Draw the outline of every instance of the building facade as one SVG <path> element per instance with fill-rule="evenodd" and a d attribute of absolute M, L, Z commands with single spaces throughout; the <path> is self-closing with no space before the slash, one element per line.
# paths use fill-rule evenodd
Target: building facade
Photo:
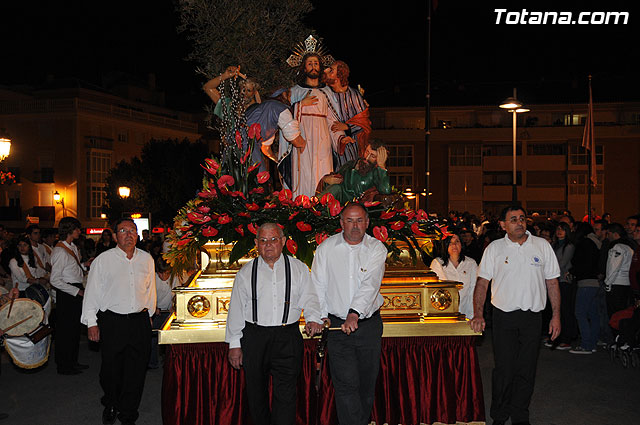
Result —
<path fill-rule="evenodd" d="M 143 145 L 152 139 L 172 139 L 196 141 L 200 138 L 197 121 L 193 116 L 139 100 L 131 100 L 93 88 L 77 87 L 27 91 L 0 88 L 0 128 L 12 138 L 11 154 L 0 166 L 16 175 L 16 183 L 0 186 L 0 222 L 12 228 L 22 228 L 30 217 L 37 217 L 42 227 L 53 227 L 64 216 L 77 217 L 86 227 L 103 227 L 106 221 L 101 218 L 105 181 L 109 170 L 119 162 L 140 155 Z M 144 99 L 144 89 L 138 89 L 136 99 Z M 55 191 L 60 194 L 62 202 L 53 200 Z"/>
<path fill-rule="evenodd" d="M 513 142 L 512 115 L 496 106 L 462 106 L 458 107 L 432 107 L 429 154 L 430 161 L 429 198 L 429 211 L 445 215 L 448 210 L 468 211 L 475 214 L 485 212 L 495 214 L 512 199 Z M 578 219 L 587 213 L 588 168 L 587 154 L 581 145 L 587 111 L 587 104 L 558 104 L 554 105 L 530 105 L 531 112 L 517 115 L 517 199 L 531 212 L 546 213 L 568 209 Z M 592 206 L 598 214 L 610 211 L 614 220 L 621 221 L 640 210 L 640 103 L 603 103 L 594 105 L 597 184 L 592 190 Z M 420 207 L 425 206 L 425 114 L 422 108 L 372 109 L 373 136 L 385 140 L 390 148 L 389 168 L 395 187 L 404 190 L 409 187 L 418 195 Z"/>

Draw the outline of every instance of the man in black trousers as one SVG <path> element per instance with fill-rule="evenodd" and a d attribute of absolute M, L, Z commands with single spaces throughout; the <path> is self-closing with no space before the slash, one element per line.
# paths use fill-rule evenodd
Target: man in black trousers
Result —
<path fill-rule="evenodd" d="M 116 224 L 116 232 L 117 246 L 104 252 L 95 259 L 89 274 L 82 312 L 82 322 L 88 326 L 88 336 L 91 341 L 101 341 L 102 363 L 100 373 L 100 383 L 104 393 L 101 401 L 104 406 L 102 420 L 105 425 L 113 424 L 117 416 L 123 425 L 133 425 L 138 417 L 138 409 L 142 396 L 151 347 L 151 316 L 155 313 L 156 297 L 154 262 L 150 254 L 136 248 L 137 230 L 135 223 L 130 219 L 121 219 Z"/>
<path fill-rule="evenodd" d="M 81 257 L 77 247 L 73 242 L 79 238 L 81 230 L 81 223 L 74 217 L 65 217 L 60 220 L 58 229 L 59 235 L 59 241 L 54 248 L 51 257 L 51 268 L 50 282 L 56 291 L 56 301 L 55 352 L 55 358 L 58 374 L 65 375 L 74 375 L 89 367 L 78 363 L 78 356 L 81 327 L 80 318 L 82 306 L 84 272 L 91 262 L 91 260 L 81 264 Z"/>

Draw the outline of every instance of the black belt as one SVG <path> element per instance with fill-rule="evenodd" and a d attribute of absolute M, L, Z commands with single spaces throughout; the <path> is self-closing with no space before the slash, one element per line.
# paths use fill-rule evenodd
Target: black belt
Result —
<path fill-rule="evenodd" d="M 249 327 L 259 329 L 284 329 L 294 327 L 299 327 L 299 321 L 294 322 L 290 324 L 285 325 L 267 326 L 258 325 L 251 322 L 245 321 L 245 328 Z"/>
<path fill-rule="evenodd" d="M 148 316 L 148 309 L 146 308 L 141 311 L 133 313 L 123 314 L 117 313 L 110 310 L 102 311 L 99 312 L 108 316 L 124 318 L 134 318 L 146 313 Z"/>
<path fill-rule="evenodd" d="M 358 318 L 358 323 L 362 323 L 380 315 L 380 310 L 378 309 L 370 316 L 366 318 L 362 319 Z M 333 314 L 329 313 L 329 318 L 333 323 L 335 318 L 336 319 L 341 321 L 345 321 L 347 319 L 341 319 L 340 317 Z"/>

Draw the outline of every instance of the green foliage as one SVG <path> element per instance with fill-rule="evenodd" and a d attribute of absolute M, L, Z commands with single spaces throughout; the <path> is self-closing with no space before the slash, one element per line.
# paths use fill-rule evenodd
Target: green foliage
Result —
<path fill-rule="evenodd" d="M 181 15 L 181 24 L 177 30 L 187 33 L 187 38 L 193 42 L 193 50 L 187 58 L 197 64 L 208 78 L 212 78 L 231 65 L 241 65 L 241 72 L 256 79 L 262 86 L 262 94 L 271 93 L 275 88 L 292 85 L 291 70 L 285 62 L 294 46 L 305 39 L 312 32 L 302 24 L 303 18 L 313 9 L 310 0 L 180 0 L 177 7 Z"/>
<path fill-rule="evenodd" d="M 121 161 L 110 172 L 107 178 L 106 197 L 106 212 L 111 219 L 118 219 L 123 212 L 151 212 L 154 222 L 163 221 L 167 223 L 171 223 L 175 214 L 188 200 L 192 199 L 202 182 L 203 171 L 200 165 L 202 158 L 208 155 L 208 146 L 202 142 L 191 143 L 186 140 L 180 142 L 176 140 L 152 140 L 143 147 L 140 158 L 134 157 L 129 162 Z M 131 196 L 127 199 L 121 199 L 118 193 L 118 187 L 123 185 L 131 188 Z"/>

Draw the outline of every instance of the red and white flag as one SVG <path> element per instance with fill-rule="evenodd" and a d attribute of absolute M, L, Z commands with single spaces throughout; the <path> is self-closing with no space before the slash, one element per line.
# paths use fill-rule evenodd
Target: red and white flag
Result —
<path fill-rule="evenodd" d="M 588 112 L 581 146 L 587 150 L 590 156 L 590 181 L 593 186 L 597 185 L 596 157 L 595 148 L 594 127 L 593 106 L 591 82 L 591 76 L 589 76 L 589 97 Z"/>

